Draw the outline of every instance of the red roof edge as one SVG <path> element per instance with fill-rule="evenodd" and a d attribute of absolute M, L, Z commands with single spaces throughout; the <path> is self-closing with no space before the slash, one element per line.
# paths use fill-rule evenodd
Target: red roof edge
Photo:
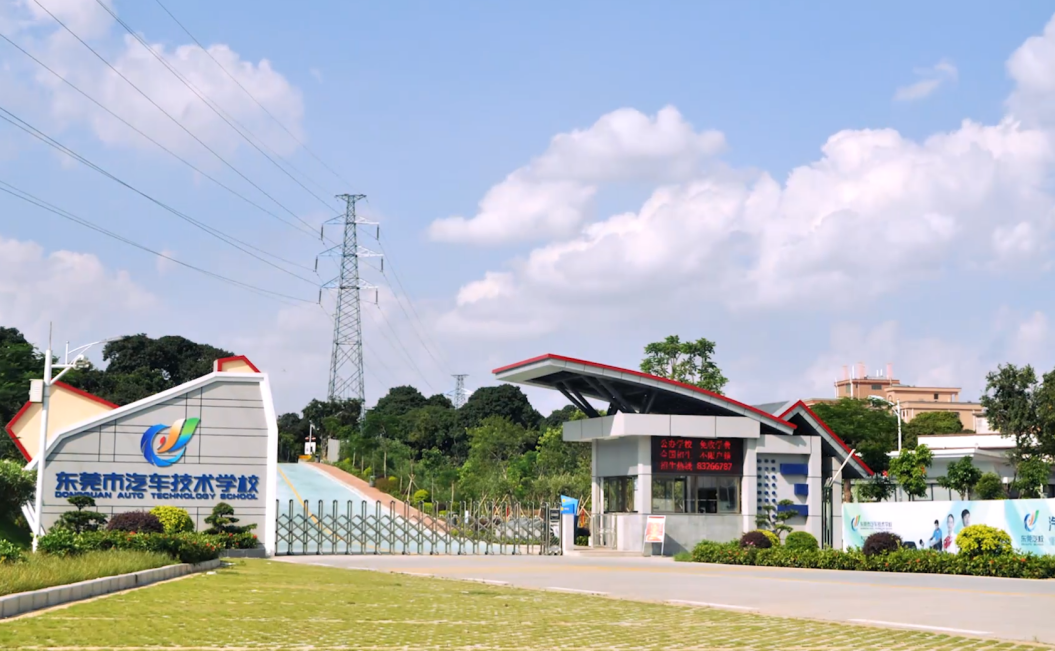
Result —
<path fill-rule="evenodd" d="M 813 411 L 804 401 L 800 400 L 793 405 L 781 414 L 781 419 L 800 407 L 830 435 L 848 454 L 852 452 L 851 448 L 817 415 Z M 866 470 L 871 475 L 876 474 L 855 452 L 852 456 L 853 460 Z"/>
<path fill-rule="evenodd" d="M 214 363 L 214 371 L 222 371 L 225 364 L 230 362 L 241 361 L 248 365 L 252 370 L 254 372 L 258 373 L 262 372 L 244 355 L 239 355 L 237 356 L 228 357 L 217 359 Z"/>
<path fill-rule="evenodd" d="M 28 463 L 31 459 L 31 456 L 13 430 L 14 425 L 23 417 L 25 413 L 33 403 L 28 400 L 5 426 L 5 430 Z"/>
<path fill-rule="evenodd" d="M 795 425 L 779 417 L 749 405 L 740 402 L 723 395 L 689 384 L 641 372 L 554 354 L 545 354 L 533 358 L 494 369 L 491 373 L 496 374 L 519 367 L 547 360 L 557 360 L 632 375 L 646 379 L 654 380 L 677 387 L 687 389 L 744 409 L 792 429 L 796 429 Z"/>
<path fill-rule="evenodd" d="M 55 381 L 52 386 L 59 386 L 76 394 L 106 406 L 112 409 L 116 409 L 120 406 L 83 390 L 79 389 L 61 381 Z"/>
<path fill-rule="evenodd" d="M 28 400 L 5 426 L 5 430 L 9 436 L 14 442 L 27 461 L 31 461 L 31 456 L 14 432 L 13 428 L 33 403 Z M 52 386 L 60 387 L 77 395 L 84 397 L 113 409 L 118 408 L 118 405 L 70 385 L 61 381 L 55 381 Z"/>

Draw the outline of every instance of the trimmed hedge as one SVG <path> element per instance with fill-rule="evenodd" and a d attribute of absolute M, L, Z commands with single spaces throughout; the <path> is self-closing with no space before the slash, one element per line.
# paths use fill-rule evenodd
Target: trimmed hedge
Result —
<path fill-rule="evenodd" d="M 773 546 L 771 538 L 765 535 L 766 532 L 758 530 L 746 532 L 739 540 L 739 546 L 745 548 L 750 548 L 767 549 Z"/>
<path fill-rule="evenodd" d="M 886 554 L 898 550 L 902 548 L 902 539 L 896 534 L 889 532 L 877 532 L 868 536 L 865 540 L 861 551 L 867 556 L 873 556 Z"/>
<path fill-rule="evenodd" d="M 156 515 L 146 511 L 129 511 L 116 514 L 110 520 L 107 526 L 107 530 L 114 531 L 145 533 L 164 533 L 164 526 Z"/>
<path fill-rule="evenodd" d="M 113 549 L 164 553 L 184 563 L 198 563 L 218 558 L 220 553 L 227 545 L 217 537 L 198 533 L 162 534 L 113 531 L 86 532 L 78 535 L 64 529 L 56 529 L 41 537 L 37 548 L 44 554 L 60 556 L 70 556 L 92 551 L 103 551 Z"/>
<path fill-rule="evenodd" d="M 832 549 L 801 551 L 783 547 L 763 549 L 752 547 L 741 547 L 738 542 L 722 543 L 703 541 L 692 550 L 692 561 L 699 562 L 738 565 L 816 569 L 922 573 L 1040 579 L 1055 578 L 1055 556 L 1041 556 L 1015 553 L 992 556 L 969 557 L 961 554 L 951 554 L 930 550 L 899 549 L 886 553 L 868 556 L 856 550 L 846 552 Z"/>
<path fill-rule="evenodd" d="M 785 541 L 784 545 L 787 549 L 795 551 L 814 551 L 819 549 L 819 544 L 816 538 L 811 534 L 805 531 L 794 531 L 789 533 Z"/>
<path fill-rule="evenodd" d="M 153 507 L 149 513 L 157 517 L 163 527 L 164 532 L 170 534 L 177 533 L 190 532 L 194 531 L 194 523 L 187 510 L 176 507 L 164 505 Z"/>

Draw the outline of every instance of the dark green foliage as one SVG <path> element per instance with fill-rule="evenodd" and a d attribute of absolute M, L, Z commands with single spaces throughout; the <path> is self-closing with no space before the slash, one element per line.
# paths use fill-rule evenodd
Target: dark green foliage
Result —
<path fill-rule="evenodd" d="M 10 564 L 22 562 L 25 558 L 25 552 L 23 548 L 16 543 L 6 540 L 0 539 L 0 564 Z"/>
<path fill-rule="evenodd" d="M 976 498 L 980 500 L 991 500 L 1006 499 L 1007 495 L 1002 481 L 999 475 L 993 472 L 989 472 L 981 475 L 975 486 L 974 490 Z"/>
<path fill-rule="evenodd" d="M 749 531 L 741 536 L 739 543 L 740 547 L 749 547 L 761 549 L 767 549 L 773 546 L 769 537 L 762 531 Z"/>
<path fill-rule="evenodd" d="M 210 516 L 205 518 L 205 522 L 211 526 L 204 532 L 213 535 L 229 535 L 242 534 L 251 531 L 257 525 L 240 526 L 236 524 L 240 520 L 234 516 L 235 511 L 232 506 L 224 502 L 220 502 L 213 509 Z"/>
<path fill-rule="evenodd" d="M 803 531 L 793 531 L 787 535 L 784 545 L 787 549 L 797 551 L 815 551 L 819 549 L 819 544 L 816 538 L 810 533 Z"/>
<path fill-rule="evenodd" d="M 78 534 L 68 529 L 60 527 L 54 527 L 44 535 L 40 537 L 37 543 L 37 548 L 40 553 L 58 556 L 64 556 L 77 554 L 83 551 Z"/>
<path fill-rule="evenodd" d="M 1033 499 L 1042 498 L 1050 477 L 1051 467 L 1044 459 L 1038 456 L 1033 456 L 1019 460 L 1016 470 L 1016 477 L 1011 487 L 1016 489 L 1020 498 L 1027 499 Z"/>
<path fill-rule="evenodd" d="M 126 511 L 128 512 L 118 513 L 111 518 L 107 526 L 107 531 L 116 531 L 140 533 L 162 533 L 164 528 L 158 517 L 146 511 Z"/>
<path fill-rule="evenodd" d="M 916 439 L 920 436 L 951 434 L 963 432 L 963 426 L 959 416 L 956 412 L 942 411 L 924 412 L 917 415 L 910 421 L 904 425 L 904 433 L 906 437 L 906 444 L 914 448 Z M 911 436 L 911 443 L 907 442 Z"/>
<path fill-rule="evenodd" d="M 858 493 L 862 501 L 869 502 L 880 502 L 889 498 L 894 493 L 896 485 L 890 478 L 880 473 L 876 473 L 866 481 L 856 484 L 858 488 Z"/>
<path fill-rule="evenodd" d="M 389 416 L 400 417 L 414 410 L 424 407 L 428 402 L 424 395 L 413 386 L 398 386 L 390 389 L 388 393 L 377 401 L 376 407 L 371 411 Z"/>
<path fill-rule="evenodd" d="M 543 427 L 548 428 L 561 428 L 565 422 L 571 421 L 581 414 L 578 408 L 572 405 L 568 405 L 560 409 L 555 410 L 548 416 L 544 420 Z"/>
<path fill-rule="evenodd" d="M 861 550 L 865 556 L 872 556 L 885 554 L 902 548 L 902 539 L 897 535 L 890 532 L 876 532 L 867 537 Z"/>
<path fill-rule="evenodd" d="M 860 551 L 845 552 L 832 549 L 805 551 L 790 549 L 786 546 L 768 549 L 740 547 L 738 543 L 717 543 L 703 540 L 693 550 L 693 560 L 697 562 L 755 566 L 859 571 L 922 573 L 1040 579 L 1055 579 L 1055 556 L 1041 556 L 1013 553 L 1000 556 L 971 558 L 960 554 L 951 554 L 930 550 L 899 549 L 883 554 L 867 556 Z"/>
<path fill-rule="evenodd" d="M 106 523 L 107 519 L 105 515 L 97 512 L 85 510 L 96 506 L 94 499 L 89 496 L 79 495 L 66 499 L 70 504 L 76 507 L 76 510 L 63 513 L 59 518 L 56 526 L 68 529 L 78 534 L 87 531 L 96 531 Z"/>
<path fill-rule="evenodd" d="M 966 456 L 948 465 L 946 476 L 938 478 L 938 485 L 959 493 L 962 499 L 967 500 L 982 476 L 982 471 L 974 466 L 970 456 Z"/>
<path fill-rule="evenodd" d="M 42 377 L 44 363 L 43 354 L 34 348 L 17 329 L 0 327 L 0 428 L 9 422 L 28 399 L 30 379 Z M 25 460 L 9 436 L 5 432 L 0 432 L 0 459 L 13 459 L 21 462 Z M 0 497 L 4 491 L 0 488 Z"/>
<path fill-rule="evenodd" d="M 486 418 L 493 417 L 505 418 L 513 423 L 529 429 L 537 429 L 541 423 L 542 417 L 531 405 L 527 397 L 520 388 L 511 384 L 503 384 L 498 386 L 482 387 L 473 393 L 462 408 L 458 410 L 461 426 L 470 429 L 480 426 Z"/>
<path fill-rule="evenodd" d="M 34 495 L 35 487 L 36 473 L 24 470 L 19 462 L 7 460 L 0 460 L 0 519 L 11 521 L 20 514 L 22 505 L 31 501 Z M 6 432 L 0 432 L 0 436 L 8 438 Z"/>
<path fill-rule="evenodd" d="M 869 401 L 842 397 L 837 403 L 817 403 L 810 408 L 849 446 L 856 449 L 863 460 L 869 467 L 878 472 L 888 469 L 889 461 L 887 454 L 897 448 L 897 418 L 888 408 L 875 406 Z"/>
<path fill-rule="evenodd" d="M 116 531 L 99 531 L 76 534 L 64 529 L 54 529 L 39 539 L 38 548 L 42 553 L 58 555 L 70 555 L 93 551 L 103 551 L 113 549 L 155 552 L 167 554 L 183 563 L 198 563 L 218 558 L 223 549 L 235 547 L 222 536 L 213 536 L 200 533 L 181 533 L 175 534 L 153 533 L 136 533 Z"/>
<path fill-rule="evenodd" d="M 71 372 L 66 378 L 70 384 L 120 405 L 127 404 L 179 385 L 212 372 L 215 360 L 232 356 L 231 352 L 205 344 L 200 344 L 178 336 L 165 336 L 154 339 L 142 333 L 107 343 L 103 349 L 104 370 L 92 368 Z"/>

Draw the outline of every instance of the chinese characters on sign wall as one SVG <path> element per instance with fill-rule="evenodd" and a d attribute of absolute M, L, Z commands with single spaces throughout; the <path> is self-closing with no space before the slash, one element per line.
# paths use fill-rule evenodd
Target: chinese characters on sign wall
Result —
<path fill-rule="evenodd" d="M 56 477 L 55 498 L 66 498 L 78 495 L 87 495 L 97 499 L 154 499 L 179 500 L 254 500 L 259 498 L 259 479 L 258 475 L 208 474 L 195 475 L 178 473 L 170 474 L 115 473 L 81 472 L 77 473 L 57 472 Z"/>
<path fill-rule="evenodd" d="M 743 439 L 713 439 L 670 437 L 652 437 L 652 470 L 654 474 L 672 473 L 683 474 L 706 474 L 741 475 L 743 468 Z"/>

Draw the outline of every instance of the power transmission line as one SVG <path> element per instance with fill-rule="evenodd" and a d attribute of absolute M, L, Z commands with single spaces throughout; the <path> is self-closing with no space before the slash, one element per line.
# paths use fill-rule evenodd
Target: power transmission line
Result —
<path fill-rule="evenodd" d="M 455 408 L 459 408 L 463 406 L 467 400 L 468 396 L 468 392 L 465 388 L 465 378 L 469 376 L 466 374 L 454 374 L 453 376 L 456 381 L 456 388 L 451 392 L 452 396 L 452 402 Z"/>
<path fill-rule="evenodd" d="M 256 103 L 259 108 L 263 111 L 311 156 L 336 178 L 346 185 L 352 185 L 328 165 L 276 117 L 217 60 L 212 54 L 173 14 L 160 0 L 154 0 L 162 9 L 209 57 L 233 81 Z"/>
<path fill-rule="evenodd" d="M 414 361 L 412 356 L 409 351 L 400 339 L 398 333 L 388 320 L 383 311 L 379 306 L 377 311 L 381 316 L 384 323 L 393 334 L 396 342 L 413 369 L 415 370 L 431 391 L 435 393 L 435 389 L 428 380 L 426 376 Z"/>
<path fill-rule="evenodd" d="M 248 255 L 293 277 L 313 285 L 317 285 L 316 281 L 299 275 L 280 266 L 254 253 L 247 249 L 254 249 L 272 257 L 279 257 L 227 234 L 181 212 L 126 182 L 48 135 L 4 108 L 0 105 L 0 119 L 18 128 L 48 145 L 66 154 L 90 168 L 141 196 L 174 215 Z"/>
<path fill-rule="evenodd" d="M 182 261 L 138 243 L 50 203 L 0 179 L 0 190 L 12 196 L 97 232 L 176 264 L 193 270 L 213 278 L 265 296 L 301 303 L 315 303 L 308 300 L 259 287 L 221 275 Z"/>
<path fill-rule="evenodd" d="M 156 108 L 220 161 L 269 199 L 311 230 L 307 231 L 314 236 L 314 227 L 301 218 L 235 167 L 185 126 L 176 118 L 164 109 L 140 88 L 130 80 L 113 65 L 42 4 L 37 0 L 33 1 L 67 32 L 91 52 L 110 69 L 127 83 Z"/>
<path fill-rule="evenodd" d="M 270 150 L 266 143 L 235 118 L 227 114 L 219 105 L 185 77 L 158 53 L 134 30 L 108 6 L 101 0 L 96 0 L 97 4 L 101 7 L 155 58 L 192 92 L 222 120 L 276 167 L 307 192 L 328 208 L 333 207 L 330 203 L 315 193 L 283 167 L 251 139 L 242 132 L 242 129 Z M 290 161 L 286 160 L 287 164 L 299 173 L 307 177 L 294 166 Z M 271 150 L 271 154 L 281 157 L 276 153 Z"/>
<path fill-rule="evenodd" d="M 198 174 L 206 178 L 233 195 L 268 215 L 300 231 L 302 229 L 298 226 L 255 202 L 217 179 L 182 157 L 123 118 L 77 86 L 5 35 L 0 32 L 0 37 L 50 73 L 62 82 L 103 110 L 126 126 L 182 163 Z M 311 271 L 312 269 L 298 263 L 290 261 L 273 254 L 267 254 L 285 263 Z"/>

